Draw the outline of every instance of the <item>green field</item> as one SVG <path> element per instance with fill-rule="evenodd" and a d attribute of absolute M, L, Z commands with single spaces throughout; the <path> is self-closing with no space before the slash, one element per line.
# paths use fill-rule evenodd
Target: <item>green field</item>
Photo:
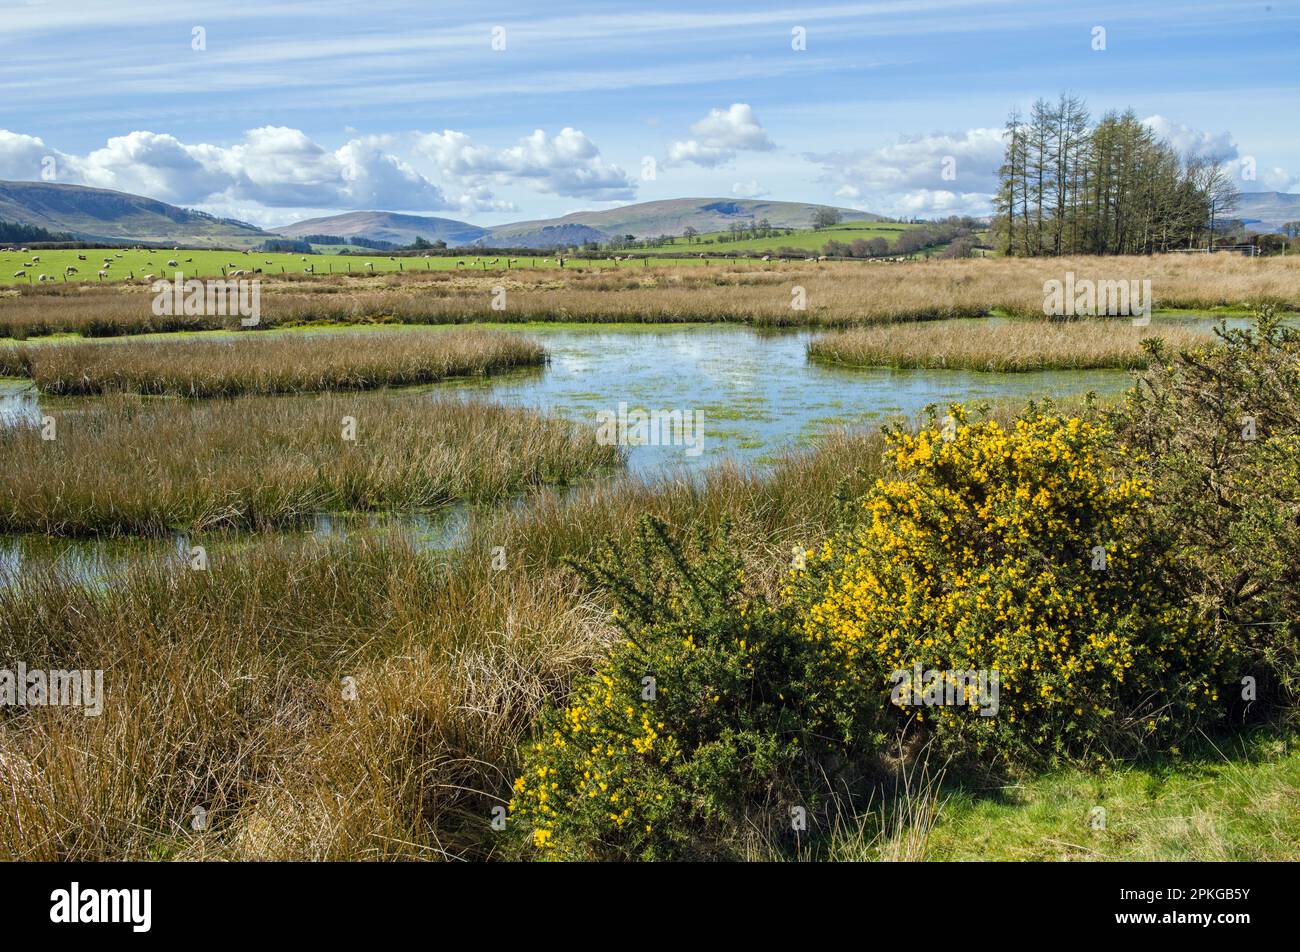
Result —
<path fill-rule="evenodd" d="M 185 278 L 222 276 L 236 270 L 261 268 L 268 275 L 305 273 L 311 267 L 315 274 L 348 273 L 384 273 L 402 270 L 502 270 L 509 268 L 558 268 L 555 252 L 539 251 L 532 255 L 508 256 L 499 254 L 405 257 L 353 247 L 348 255 L 338 254 L 346 246 L 317 246 L 315 255 L 194 249 L 164 250 L 89 249 L 38 250 L 25 255 L 16 250 L 0 250 L 0 286 L 39 284 L 42 273 L 49 283 L 140 281 L 152 273 L 158 279 L 173 279 L 179 271 Z M 565 268 L 607 268 L 652 267 L 702 263 L 696 254 L 737 254 L 758 256 L 786 246 L 817 254 L 830 239 L 846 243 L 880 237 L 892 244 L 901 232 L 918 226 L 909 224 L 852 222 L 817 230 L 807 229 L 766 238 L 731 241 L 725 232 L 706 233 L 688 244 L 684 238 L 674 238 L 665 248 L 668 256 L 630 252 L 636 261 L 615 260 L 614 253 L 598 258 L 567 257 Z M 112 264 L 105 270 L 102 261 L 111 256 Z M 77 274 L 65 273 L 69 266 L 77 268 Z M 98 271 L 107 270 L 109 275 L 101 278 Z M 167 266 L 174 259 L 178 266 Z"/>
<path fill-rule="evenodd" d="M 512 257 L 499 254 L 421 257 L 397 257 L 382 253 L 370 255 L 310 255 L 206 250 L 150 251 L 128 250 L 114 251 L 96 250 L 43 250 L 32 252 L 41 259 L 31 268 L 21 267 L 34 259 L 17 251 L 0 251 L 0 286 L 38 285 L 41 273 L 54 283 L 142 281 L 151 273 L 158 280 L 172 280 L 179 271 L 185 278 L 226 276 L 235 270 L 261 268 L 266 275 L 301 274 L 311 267 L 316 275 L 348 273 L 385 273 L 402 271 L 494 270 L 517 269 L 559 268 L 554 253 Z M 637 256 L 635 261 L 617 260 L 612 256 L 597 258 L 566 258 L 565 269 L 603 269 L 704 264 L 699 258 Z M 97 276 L 105 256 L 112 254 L 114 259 L 106 277 Z M 76 275 L 64 273 L 69 265 L 78 269 Z M 713 252 L 724 250 L 711 245 L 706 250 Z M 179 266 L 169 267 L 167 261 L 176 260 Z"/>
<path fill-rule="evenodd" d="M 674 251 L 712 253 L 747 252 L 766 253 L 786 246 L 818 253 L 828 241 L 835 240 L 847 243 L 860 239 L 883 238 L 893 244 L 901 232 L 919 227 L 913 224 L 881 222 L 844 222 L 821 230 L 805 229 L 796 231 L 792 234 L 780 234 L 769 237 L 734 241 L 729 238 L 729 232 L 705 233 L 695 237 L 689 244 L 685 238 L 677 237 L 668 242 Z"/>

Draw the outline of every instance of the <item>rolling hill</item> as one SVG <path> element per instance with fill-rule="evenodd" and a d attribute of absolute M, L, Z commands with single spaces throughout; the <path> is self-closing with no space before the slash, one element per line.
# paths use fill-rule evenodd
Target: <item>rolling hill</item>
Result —
<path fill-rule="evenodd" d="M 640 203 L 607 210 L 574 213 L 558 218 L 498 225 L 491 228 L 490 242 L 502 246 L 552 247 L 561 244 L 573 244 L 588 240 L 603 241 L 630 234 L 638 238 L 650 238 L 662 235 L 681 235 L 688 226 L 701 233 L 724 231 L 734 222 L 752 223 L 766 218 L 773 227 L 810 227 L 815 210 L 826 206 L 806 203 L 712 198 L 685 198 Z M 877 221 L 880 216 L 850 209 L 838 208 L 843 220 Z"/>
<path fill-rule="evenodd" d="M 450 246 L 468 245 L 488 235 L 488 229 L 451 219 L 371 211 L 361 211 L 301 221 L 271 230 L 282 236 L 299 238 L 309 235 L 331 235 L 350 239 L 358 237 L 389 242 L 401 245 L 413 243 L 418 236 L 432 243 L 442 239 Z"/>
<path fill-rule="evenodd" d="M 55 183 L 0 181 L 0 219 L 67 233 L 80 240 L 180 244 L 198 248 L 220 246 L 251 247 L 273 236 L 254 226 L 186 209 L 144 197 L 111 190 Z"/>
<path fill-rule="evenodd" d="M 1300 194 L 1272 191 L 1268 192 L 1242 192 L 1231 216 L 1240 218 L 1247 227 L 1257 231 L 1280 231 L 1283 224 L 1300 220 Z"/>
<path fill-rule="evenodd" d="M 820 204 L 717 198 L 689 198 L 654 201 L 595 211 L 576 212 L 559 218 L 517 222 L 487 228 L 452 219 L 365 210 L 305 220 L 268 230 L 128 193 L 68 184 L 0 181 L 0 220 L 68 233 L 78 240 L 211 247 L 250 248 L 272 238 L 301 238 L 308 235 L 330 235 L 345 239 L 366 238 L 405 246 L 419 237 L 431 242 L 444 241 L 451 247 L 479 246 L 545 248 L 607 241 L 627 235 L 644 238 L 683 234 L 688 227 L 701 234 L 724 232 L 737 222 L 749 224 L 765 220 L 775 228 L 808 228 Z M 843 221 L 868 223 L 882 220 L 874 214 L 839 208 Z"/>

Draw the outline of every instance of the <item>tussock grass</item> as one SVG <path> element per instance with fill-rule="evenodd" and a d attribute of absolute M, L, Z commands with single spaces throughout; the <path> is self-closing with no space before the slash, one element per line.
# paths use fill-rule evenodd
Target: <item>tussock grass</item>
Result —
<path fill-rule="evenodd" d="M 933 369 L 958 369 L 1007 372 L 1049 369 L 1144 368 L 1148 360 L 1140 345 L 1145 338 L 1160 337 L 1174 350 L 1189 349 L 1213 341 L 1211 332 L 1157 323 L 1141 328 L 1119 319 L 1070 322 L 1024 321 L 972 324 L 963 322 L 859 328 L 822 335 L 810 342 L 809 355 L 820 361 L 854 366 Z"/>
<path fill-rule="evenodd" d="M 985 315 L 995 311 L 1042 316 L 1045 280 L 1063 280 L 1067 271 L 1095 280 L 1149 279 L 1158 309 L 1206 309 L 1272 302 L 1283 310 L 1300 310 L 1300 260 L 1293 258 L 1248 259 L 1227 255 L 1170 255 L 1154 257 L 936 260 L 889 264 L 858 262 L 776 262 L 761 266 L 715 261 L 708 266 L 497 272 L 411 272 L 382 275 L 269 276 L 263 279 L 262 322 L 266 327 L 310 323 L 392 322 L 422 324 L 485 321 L 582 321 L 683 322 L 733 321 L 775 326 L 840 326 Z M 139 286 L 29 288 L 0 295 L 0 335 L 23 337 L 65 332 L 101 336 L 239 326 L 237 318 L 196 317 L 158 318 L 151 313 L 152 292 Z M 792 309 L 792 289 L 797 285 L 806 290 L 807 310 Z M 506 310 L 493 310 L 493 288 L 506 288 Z"/>
<path fill-rule="evenodd" d="M 354 859 L 476 857 L 491 855 L 490 809 L 509 795 L 518 746 L 543 702 L 562 695 L 571 676 L 589 667 L 613 631 L 559 559 L 588 554 L 605 534 L 627 535 L 642 510 L 680 521 L 730 518 L 753 563 L 755 585 L 772 586 L 789 565 L 791 546 L 810 544 L 834 518 L 836 483 L 860 491 L 879 469 L 881 444 L 877 437 L 833 436 L 818 452 L 793 455 L 767 477 L 726 465 L 700 481 L 672 480 L 656 488 L 628 478 L 476 518 L 464 550 L 445 560 L 412 549 L 401 537 L 355 537 L 312 547 L 272 541 L 237 554 L 211 550 L 208 573 L 138 563 L 113 585 L 91 589 L 57 566 L 28 573 L 0 591 L 0 654 L 35 666 L 105 668 L 106 706 L 98 719 L 64 707 L 0 713 L 0 783 L 10 809 L 0 812 L 0 851 L 22 859 L 239 858 Z M 208 829 L 196 832 L 188 825 L 195 805 L 208 810 Z M 356 678 L 357 701 L 343 699 L 343 677 Z M 491 566 L 496 545 L 507 552 L 506 570 Z"/>
<path fill-rule="evenodd" d="M 56 439 L 44 440 L 37 424 L 0 428 L 0 531 L 46 533 L 52 535 L 161 534 L 177 527 L 198 532 L 225 528 L 261 530 L 295 524 L 322 510 L 383 510 L 433 507 L 455 500 L 498 500 L 542 484 L 564 484 L 620 461 L 618 448 L 598 445 L 593 431 L 524 409 L 415 394 L 378 394 L 284 398 L 253 396 L 205 403 L 113 395 L 88 407 L 56 413 Z M 343 417 L 356 420 L 356 441 L 343 439 Z"/>
<path fill-rule="evenodd" d="M 0 350 L 0 375 L 31 377 L 42 392 L 54 395 L 84 395 L 118 392 L 195 397 L 367 390 L 381 387 L 431 383 L 449 377 L 492 373 L 515 367 L 541 364 L 546 357 L 540 344 L 517 335 L 470 330 L 443 333 L 404 334 L 253 336 L 214 340 L 148 341 L 30 345 Z"/>

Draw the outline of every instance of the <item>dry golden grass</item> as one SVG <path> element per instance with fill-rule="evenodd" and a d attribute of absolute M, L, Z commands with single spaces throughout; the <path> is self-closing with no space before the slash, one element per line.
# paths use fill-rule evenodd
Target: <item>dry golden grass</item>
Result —
<path fill-rule="evenodd" d="M 1047 369 L 1142 368 L 1148 362 L 1140 344 L 1146 339 L 1159 336 L 1173 349 L 1189 349 L 1214 340 L 1210 331 L 1153 322 L 1151 326 L 1137 327 L 1119 319 L 1061 322 L 1041 320 L 988 323 L 951 322 L 858 328 L 821 335 L 809 344 L 809 354 L 818 360 L 854 366 L 935 369 L 956 369 L 1009 372 Z"/>
<path fill-rule="evenodd" d="M 430 383 L 449 377 L 492 373 L 515 367 L 541 364 L 546 359 L 541 344 L 515 334 L 477 330 L 457 330 L 443 333 L 398 333 L 282 335 L 249 334 L 235 338 L 27 345 L 0 349 L 0 375 L 31 377 L 42 392 L 54 395 L 83 395 L 119 392 L 194 397 L 366 390 L 382 387 Z"/>
<path fill-rule="evenodd" d="M 170 530 L 267 529 L 297 523 L 320 511 L 413 509 L 438 506 L 454 500 L 496 501 L 541 484 L 566 484 L 599 469 L 619 465 L 619 450 L 597 444 L 594 431 L 524 409 L 418 394 L 358 394 L 298 398 L 252 397 L 202 402 L 117 396 L 55 414 L 55 439 L 45 440 L 37 424 L 0 427 L 0 531 L 62 535 L 123 534 L 160 535 Z M 355 440 L 344 439 L 343 418 L 355 420 Z"/>
<path fill-rule="evenodd" d="M 0 852 L 28 860 L 175 857 L 202 859 L 369 859 L 491 855 L 490 809 L 507 795 L 517 767 L 516 750 L 543 701 L 559 696 L 574 673 L 585 669 L 613 631 L 559 559 L 588 554 L 606 532 L 626 536 L 641 512 L 654 512 L 680 524 L 732 517 L 758 587 L 777 585 L 793 545 L 810 545 L 834 518 L 833 487 L 843 478 L 857 491 L 878 473 L 882 447 L 878 438 L 833 438 L 819 453 L 794 456 L 768 478 L 727 466 L 703 481 L 676 481 L 652 488 L 629 479 L 485 516 L 472 527 L 466 547 L 443 563 L 395 538 L 355 537 L 320 547 L 271 542 L 237 554 L 211 550 L 208 573 L 143 562 L 116 584 L 96 590 L 58 569 L 28 572 L 16 587 L 0 588 L 0 654 L 36 666 L 104 668 L 106 703 L 100 718 L 66 708 L 33 708 L 0 717 L 0 789 L 9 808 L 0 812 Z M 195 806 L 209 811 L 206 831 L 189 826 Z M 493 570 L 491 551 L 500 545 L 508 557 L 506 570 Z M 344 698 L 344 677 L 356 678 L 356 701 Z"/>
<path fill-rule="evenodd" d="M 1227 255 L 1168 255 L 1156 257 L 932 260 L 892 264 L 857 262 L 788 262 L 738 265 L 718 262 L 707 267 L 643 268 L 612 271 L 415 272 L 369 277 L 354 275 L 268 277 L 263 280 L 262 319 L 268 326 L 306 322 L 358 322 L 450 323 L 476 321 L 737 321 L 771 325 L 848 326 L 881 322 L 975 316 L 1001 311 L 1024 315 L 1042 315 L 1043 283 L 1073 271 L 1078 279 L 1113 280 L 1150 279 L 1156 306 L 1162 309 L 1239 307 L 1251 302 L 1274 303 L 1284 310 L 1300 310 L 1300 261 L 1293 257 L 1251 259 Z M 154 317 L 149 289 L 136 286 L 60 286 L 0 293 L 0 333 L 20 337 L 62 332 L 108 337 L 159 330 L 208 329 L 236 324 L 238 319 Z M 793 287 L 806 290 L 807 310 L 791 308 Z M 492 308 L 495 287 L 506 288 L 506 309 Z"/>

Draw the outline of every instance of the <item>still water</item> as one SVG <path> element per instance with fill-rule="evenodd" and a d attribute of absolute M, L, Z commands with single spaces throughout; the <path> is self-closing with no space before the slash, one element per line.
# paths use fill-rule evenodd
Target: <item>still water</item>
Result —
<path fill-rule="evenodd" d="M 545 367 L 412 389 L 412 396 L 457 394 L 466 399 L 487 399 L 558 413 L 595 428 L 603 412 L 678 411 L 696 425 L 687 433 L 671 431 L 669 445 L 628 446 L 628 472 L 645 480 L 698 471 L 730 456 L 760 467 L 791 448 L 812 444 L 828 430 L 845 426 L 875 426 L 895 417 L 915 418 L 929 404 L 1072 396 L 1090 391 L 1112 395 L 1128 385 L 1132 377 L 1124 371 L 1053 371 L 1007 374 L 946 370 L 847 369 L 810 362 L 805 349 L 816 331 L 757 329 L 741 325 L 619 325 L 507 324 L 499 328 L 539 338 L 551 358 Z M 140 553 L 170 552 L 182 559 L 193 541 L 178 533 L 173 539 L 149 542 L 112 542 L 0 536 L 0 575 L 40 562 L 60 561 L 81 575 L 100 577 L 115 563 Z M 420 545 L 431 548 L 453 547 L 468 521 L 468 509 L 459 507 L 435 514 L 379 516 L 320 515 L 312 527 L 292 535 L 321 538 L 396 523 Z M 0 426 L 23 420 L 36 421 L 53 406 L 75 411 L 77 400 L 49 401 L 20 381 L 0 381 Z M 1211 318 L 1188 316 L 1164 320 L 1209 325 Z M 442 333 L 450 328 L 398 328 L 409 333 Z"/>

